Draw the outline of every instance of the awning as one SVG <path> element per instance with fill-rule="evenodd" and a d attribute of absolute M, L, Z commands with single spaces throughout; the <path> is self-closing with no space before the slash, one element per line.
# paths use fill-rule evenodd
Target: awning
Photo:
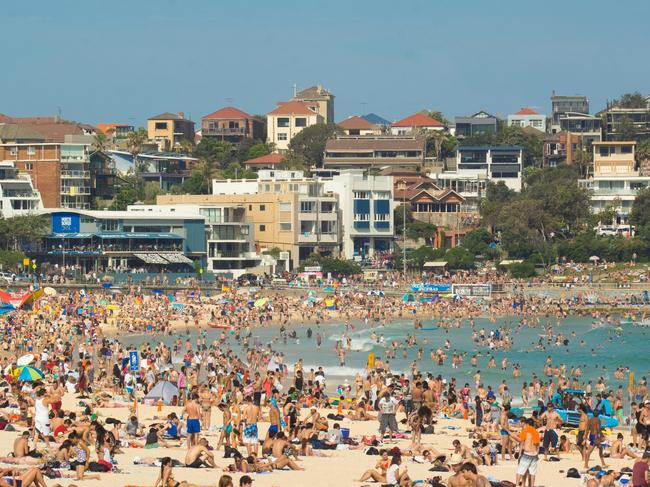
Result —
<path fill-rule="evenodd" d="M 446 266 L 448 262 L 444 261 L 431 261 L 424 263 L 423 267 L 428 268 L 441 268 Z"/>
<path fill-rule="evenodd" d="M 175 239 L 182 240 L 182 237 L 172 233 L 148 232 L 112 232 L 110 233 L 101 233 L 97 234 L 98 237 L 104 239 L 153 239 L 151 240 L 159 239 Z"/>
<path fill-rule="evenodd" d="M 169 262 L 159 255 L 154 253 L 134 253 L 134 256 L 138 258 L 144 262 L 150 264 L 166 264 Z"/>
<path fill-rule="evenodd" d="M 134 253 L 133 255 L 141 260 L 146 263 L 153 264 L 173 264 L 178 263 L 187 264 L 191 264 L 194 262 L 188 258 L 184 255 L 180 253 L 162 253 L 148 252 L 146 253 Z"/>
<path fill-rule="evenodd" d="M 159 255 L 171 263 L 180 263 L 191 264 L 194 262 L 181 253 L 161 253 Z"/>
<path fill-rule="evenodd" d="M 47 238 L 52 239 L 82 239 L 91 238 L 97 235 L 94 233 L 54 233 L 47 236 Z"/>
<path fill-rule="evenodd" d="M 515 264 L 519 264 L 523 262 L 523 260 L 521 259 L 515 259 L 511 260 L 504 260 L 499 263 L 499 265 L 505 266 Z"/>

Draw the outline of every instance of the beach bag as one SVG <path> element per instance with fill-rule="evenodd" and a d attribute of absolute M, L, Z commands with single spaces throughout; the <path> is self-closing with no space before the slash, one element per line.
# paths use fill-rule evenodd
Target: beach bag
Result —
<path fill-rule="evenodd" d="M 88 466 L 88 470 L 92 472 L 105 473 L 109 471 L 110 469 L 105 465 L 98 462 L 90 462 Z"/>
<path fill-rule="evenodd" d="M 566 477 L 571 478 L 581 478 L 581 476 L 579 472 L 576 468 L 570 468 L 567 472 Z"/>

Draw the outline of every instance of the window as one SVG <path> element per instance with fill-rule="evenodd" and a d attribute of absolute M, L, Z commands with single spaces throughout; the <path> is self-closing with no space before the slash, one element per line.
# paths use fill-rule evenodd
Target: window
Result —
<path fill-rule="evenodd" d="M 291 231 L 292 227 L 292 226 L 291 222 L 281 222 L 280 225 L 280 231 Z"/>
<path fill-rule="evenodd" d="M 266 207 L 265 209 L 265 205 L 260 205 L 260 211 L 265 211 Z"/>
<path fill-rule="evenodd" d="M 30 156 L 34 156 L 36 153 L 36 148 L 33 146 L 28 146 L 27 150 L 27 154 Z"/>
<path fill-rule="evenodd" d="M 354 191 L 354 199 L 369 199 L 370 197 L 370 192 L 368 191 Z"/>
<path fill-rule="evenodd" d="M 259 225 L 259 231 L 263 232 L 266 231 L 266 226 L 262 224 L 263 225 Z"/>
<path fill-rule="evenodd" d="M 280 202 L 279 205 L 279 210 L 282 212 L 289 212 L 292 210 L 292 206 L 291 202 Z"/>
<path fill-rule="evenodd" d="M 167 130 L 168 126 L 167 122 L 156 122 L 155 125 L 155 129 L 158 130 Z"/>
<path fill-rule="evenodd" d="M 632 153 L 632 146 L 630 145 L 624 145 L 622 146 L 621 147 L 621 153 L 628 154 Z"/>
<path fill-rule="evenodd" d="M 241 235 L 249 235 L 249 227 L 247 226 L 242 226 L 240 230 Z"/>
<path fill-rule="evenodd" d="M 379 191 L 375 193 L 375 199 L 383 200 L 387 200 L 390 199 L 390 192 L 386 191 Z"/>
<path fill-rule="evenodd" d="M 300 204 L 300 212 L 303 213 L 309 213 L 313 212 L 313 207 L 314 203 L 313 202 L 305 201 L 301 201 Z"/>
<path fill-rule="evenodd" d="M 295 126 L 298 127 L 306 127 L 307 125 L 307 119 L 303 117 L 299 118 L 296 118 L 295 121 Z"/>
<path fill-rule="evenodd" d="M 278 133 L 277 135 L 277 139 L 280 141 L 287 141 L 288 139 L 288 134 L 286 133 Z"/>
<path fill-rule="evenodd" d="M 605 157 L 609 156 L 609 147 L 605 146 L 600 146 L 599 150 L 599 154 L 601 157 Z"/>
<path fill-rule="evenodd" d="M 381 213 L 373 215 L 375 216 L 374 220 L 377 221 L 389 221 L 389 214 L 388 214 Z"/>
<path fill-rule="evenodd" d="M 10 155 L 15 156 L 19 155 L 18 154 L 18 147 L 14 146 L 10 148 Z"/>
<path fill-rule="evenodd" d="M 25 165 L 25 170 L 30 171 L 33 169 L 33 163 L 29 162 L 26 162 Z"/>
<path fill-rule="evenodd" d="M 252 205 L 249 204 L 248 208 L 250 212 L 251 210 L 252 212 Z"/>
<path fill-rule="evenodd" d="M 275 184 L 274 185 L 274 191 L 275 193 L 279 193 L 281 190 L 281 185 L 277 183 Z"/>
<path fill-rule="evenodd" d="M 117 220 L 102 220 L 101 223 L 101 229 L 102 231 L 113 232 L 118 231 L 118 224 Z"/>
<path fill-rule="evenodd" d="M 277 120 L 277 127 L 286 128 L 288 128 L 290 124 L 289 125 L 290 119 L 287 117 L 279 117 Z"/>
<path fill-rule="evenodd" d="M 370 215 L 368 214 L 355 214 L 354 216 L 354 220 L 357 221 L 369 221 L 370 219 Z"/>

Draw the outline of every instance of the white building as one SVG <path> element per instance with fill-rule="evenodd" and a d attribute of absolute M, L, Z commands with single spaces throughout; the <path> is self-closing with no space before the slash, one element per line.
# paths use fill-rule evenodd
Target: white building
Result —
<path fill-rule="evenodd" d="M 342 226 L 342 257 L 348 259 L 358 259 L 371 256 L 376 252 L 390 250 L 392 246 L 393 232 L 393 214 L 391 209 L 393 196 L 393 176 L 370 176 L 358 169 L 342 170 L 339 175 L 321 179 L 326 192 L 331 192 L 338 195 L 340 214 L 340 222 Z"/>
<path fill-rule="evenodd" d="M 612 141 L 610 142 L 593 142 L 594 173 L 592 178 L 579 181 L 580 186 L 592 190 L 591 203 L 592 211 L 597 214 L 608 206 L 613 206 L 616 213 L 616 224 L 627 224 L 632 205 L 639 191 L 646 188 L 650 183 L 650 176 L 641 176 L 635 168 L 635 141 Z M 606 225 L 611 222 L 600 222 Z"/>
<path fill-rule="evenodd" d="M 534 109 L 525 107 L 519 111 L 512 114 L 508 115 L 507 122 L 508 126 L 531 127 L 545 133 L 546 131 L 546 116 L 539 113 Z"/>
<path fill-rule="evenodd" d="M 32 183 L 31 178 L 28 174 L 20 174 L 13 161 L 0 161 L 0 212 L 3 218 L 8 218 L 23 215 L 38 211 L 43 208 L 43 202 L 39 191 L 34 188 Z"/>
<path fill-rule="evenodd" d="M 157 214 L 170 215 L 180 213 L 184 215 L 205 217 L 205 228 L 207 271 L 236 278 L 261 264 L 263 259 L 256 251 L 253 235 L 253 225 L 245 220 L 245 208 L 241 205 L 214 204 L 207 203 L 203 204 L 147 205 L 130 205 L 126 211 L 145 213 L 152 216 Z M 266 263 L 270 265 L 274 264 L 270 258 Z"/>
<path fill-rule="evenodd" d="M 258 178 L 254 179 L 232 179 L 222 180 L 212 179 L 212 194 L 216 195 L 239 194 L 257 194 L 259 191 L 259 184 L 262 182 L 272 183 L 281 181 L 300 180 L 304 179 L 304 172 L 293 170 L 278 170 L 267 169 L 258 171 Z"/>

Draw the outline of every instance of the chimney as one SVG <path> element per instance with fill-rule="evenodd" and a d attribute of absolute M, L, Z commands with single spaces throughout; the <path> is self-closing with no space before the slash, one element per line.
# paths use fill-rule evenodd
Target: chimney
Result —
<path fill-rule="evenodd" d="M 184 112 L 178 112 L 178 115 L 181 116 L 179 117 L 183 119 L 185 118 L 184 116 Z"/>

